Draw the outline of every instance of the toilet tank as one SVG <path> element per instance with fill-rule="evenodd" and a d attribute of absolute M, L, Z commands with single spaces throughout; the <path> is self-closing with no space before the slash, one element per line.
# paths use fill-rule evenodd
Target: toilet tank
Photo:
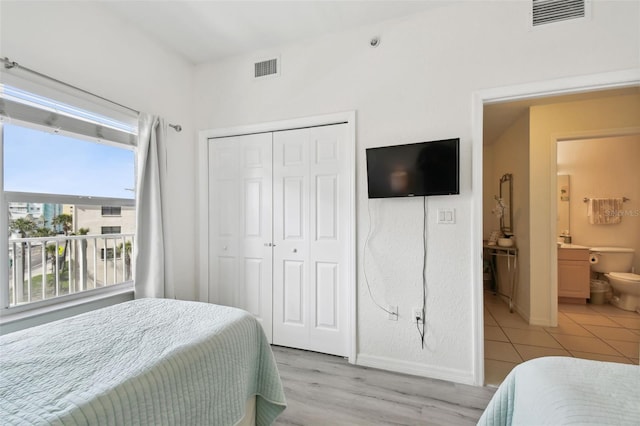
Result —
<path fill-rule="evenodd" d="M 590 249 L 591 261 L 591 269 L 596 272 L 606 273 L 613 272 L 629 272 L 632 268 L 634 256 L 634 250 L 630 248 L 618 247 L 593 247 Z"/>

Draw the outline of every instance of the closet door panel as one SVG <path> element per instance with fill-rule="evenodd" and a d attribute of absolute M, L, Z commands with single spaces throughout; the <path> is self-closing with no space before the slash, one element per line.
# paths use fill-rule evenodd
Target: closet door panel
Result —
<path fill-rule="evenodd" d="M 340 189 L 341 179 L 347 179 L 348 168 L 346 162 L 346 125 L 334 125 L 279 132 L 274 133 L 274 319 L 274 344 L 294 347 L 345 356 L 348 348 L 347 321 L 347 281 L 345 264 L 348 260 L 346 233 L 343 228 L 348 222 L 348 188 Z M 302 265 L 301 291 L 288 283 L 284 265 L 294 261 Z M 284 321 L 284 313 L 293 308 L 292 302 L 294 287 L 302 303 L 300 323 L 293 324 L 289 321 Z M 301 208 L 288 185 L 293 181 L 303 183 Z M 301 232 L 290 232 L 301 223 Z"/>
<path fill-rule="evenodd" d="M 282 222 L 281 228 L 283 232 L 281 238 L 288 241 L 303 240 L 305 235 L 305 231 L 304 227 L 305 223 L 304 213 L 305 190 L 306 188 L 304 176 L 289 176 L 283 178 L 282 185 L 282 210 L 283 214 L 281 218 Z"/>
<path fill-rule="evenodd" d="M 210 171 L 209 194 L 209 239 L 211 249 L 209 253 L 210 274 L 209 279 L 209 301 L 235 307 L 238 303 L 237 286 L 229 283 L 235 283 L 238 279 L 239 223 L 240 205 L 237 195 L 240 189 L 240 181 L 239 177 L 240 165 L 239 145 L 231 140 L 217 140 L 215 144 L 211 143 L 209 147 L 209 167 Z"/>
<path fill-rule="evenodd" d="M 313 232 L 310 244 L 309 255 L 313 262 L 311 289 L 315 297 L 310 305 L 313 324 L 309 331 L 310 341 L 317 347 L 329 347 L 334 349 L 333 354 L 347 356 L 348 344 L 347 268 L 349 260 L 347 227 L 349 222 L 348 211 L 349 200 L 348 181 L 349 166 L 347 162 L 346 125 L 336 125 L 310 128 L 311 157 L 309 166 L 312 184 L 310 188 L 310 227 Z"/>
<path fill-rule="evenodd" d="M 336 241 L 338 238 L 337 226 L 338 206 L 338 177 L 335 175 L 322 175 L 316 177 L 315 187 L 316 189 L 316 198 L 315 203 L 316 209 L 315 213 L 316 221 L 315 231 L 316 241 Z"/>
<path fill-rule="evenodd" d="M 279 336 L 275 344 L 306 349 L 307 333 L 309 316 L 308 311 L 308 237 L 309 233 L 308 148 L 304 139 L 296 136 L 289 137 L 289 132 L 275 132 L 274 137 L 274 177 L 273 181 L 274 211 L 274 300 L 274 337 Z"/>
<path fill-rule="evenodd" d="M 261 323 L 267 336 L 271 341 L 272 329 L 272 138 L 271 133 L 213 139 L 209 143 L 209 165 L 210 257 L 210 302 L 242 308 L 253 314 Z"/>
<path fill-rule="evenodd" d="M 338 263 L 316 262 L 315 280 L 316 286 L 315 309 L 316 313 L 315 320 L 315 327 L 327 330 L 336 330 L 338 326 Z"/>
<path fill-rule="evenodd" d="M 299 261 L 288 260 L 283 262 L 284 269 L 283 280 L 283 314 L 282 321 L 284 324 L 296 326 L 304 326 L 305 311 L 304 300 L 304 263 Z"/>

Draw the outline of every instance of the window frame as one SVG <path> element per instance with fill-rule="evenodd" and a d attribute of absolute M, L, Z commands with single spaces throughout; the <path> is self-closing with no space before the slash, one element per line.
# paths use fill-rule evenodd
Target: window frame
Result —
<path fill-rule="evenodd" d="M 122 215 L 122 206 L 108 206 L 102 205 L 101 208 L 101 216 L 106 217 L 121 217 Z M 118 212 L 114 214 L 114 210 Z M 105 214 L 105 208 L 107 212 Z"/>
<path fill-rule="evenodd" d="M 106 235 L 117 234 L 121 234 L 122 228 L 122 227 L 117 225 L 113 226 L 112 225 L 109 225 L 105 226 L 101 226 L 101 231 L 100 235 Z M 110 231 L 115 228 L 119 228 L 117 232 L 105 232 L 105 228 L 108 231 Z"/>
<path fill-rule="evenodd" d="M 137 194 L 134 188 L 134 199 L 126 199 L 102 197 L 17 192 L 4 190 L 4 135 L 5 119 L 10 124 L 47 132 L 53 131 L 58 134 L 94 143 L 112 146 L 132 151 L 134 155 L 134 178 L 137 174 L 137 144 L 132 144 L 94 138 L 85 134 L 71 132 L 15 118 L 7 119 L 0 114 L 0 162 L 3 166 L 0 176 L 0 242 L 0 270 L 9 272 L 9 211 L 8 206 L 10 202 L 43 203 L 106 206 L 136 207 Z M 30 316 L 29 311 L 36 315 L 67 308 L 71 305 L 78 305 L 93 301 L 98 297 L 109 297 L 124 293 L 133 293 L 134 286 L 133 273 L 131 280 L 103 287 L 85 290 L 75 293 L 67 294 L 10 307 L 9 282 L 8 274 L 0 274 L 0 324 Z M 134 135 L 136 142 L 138 135 Z"/>

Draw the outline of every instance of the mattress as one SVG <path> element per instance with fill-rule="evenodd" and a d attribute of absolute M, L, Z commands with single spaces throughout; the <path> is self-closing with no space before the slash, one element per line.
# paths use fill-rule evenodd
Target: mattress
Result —
<path fill-rule="evenodd" d="M 640 425 L 640 366 L 596 361 L 565 357 L 545 357 L 532 360 L 516 366 L 501 384 L 478 422 L 480 425 Z"/>
<path fill-rule="evenodd" d="M 272 352 L 260 325 L 253 316 L 242 310 L 203 303 L 162 299 L 138 299 L 0 337 L 0 416 L 3 424 L 119 425 L 124 424 L 155 425 L 233 425 L 243 418 L 248 400 L 255 396 L 255 420 L 257 425 L 269 425 L 287 405 Z"/>

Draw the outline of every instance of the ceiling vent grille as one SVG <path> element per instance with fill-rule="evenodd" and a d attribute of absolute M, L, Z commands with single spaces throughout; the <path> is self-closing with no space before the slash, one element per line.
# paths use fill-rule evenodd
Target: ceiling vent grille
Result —
<path fill-rule="evenodd" d="M 532 0 L 532 24 L 534 27 L 546 24 L 568 20 L 582 18 L 586 17 L 586 0 Z"/>
<path fill-rule="evenodd" d="M 257 78 L 277 75 L 279 74 L 278 63 L 278 58 L 270 59 L 254 63 L 254 77 Z"/>

